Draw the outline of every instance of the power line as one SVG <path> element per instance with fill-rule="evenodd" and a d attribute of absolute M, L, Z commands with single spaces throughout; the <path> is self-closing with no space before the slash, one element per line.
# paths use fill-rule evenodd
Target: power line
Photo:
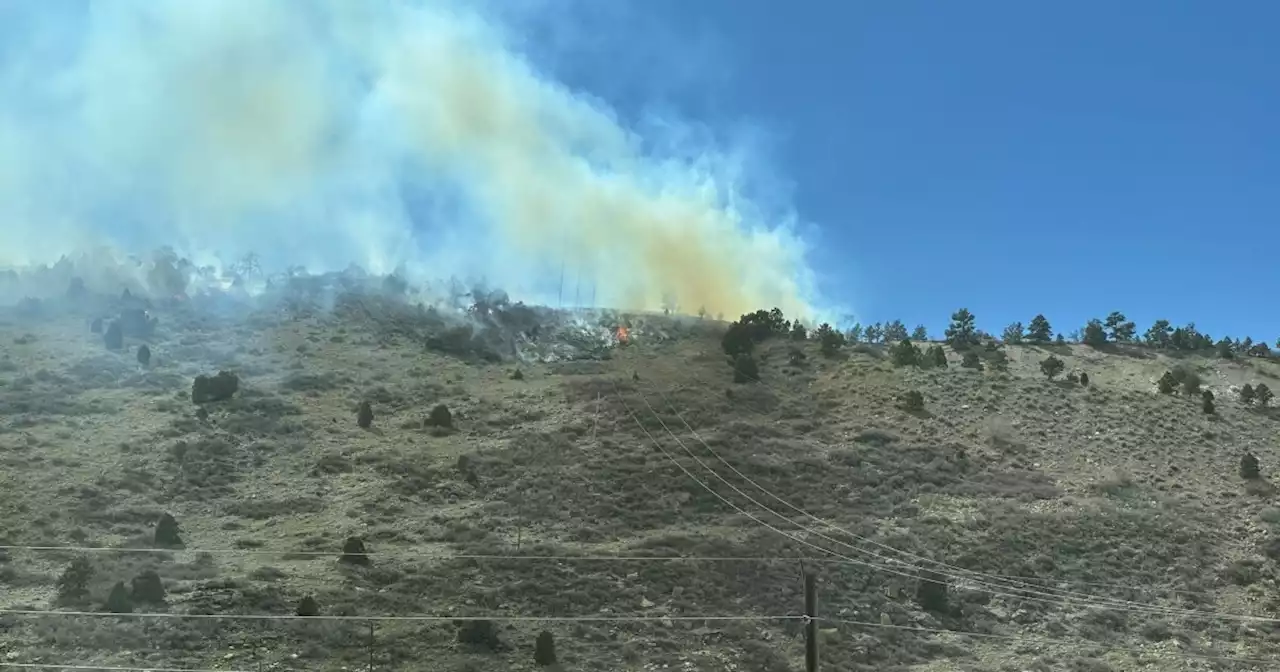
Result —
<path fill-rule="evenodd" d="M 279 621 L 288 620 L 311 621 L 402 622 L 498 621 L 505 622 L 662 622 L 666 621 L 691 622 L 706 621 L 725 622 L 729 621 L 746 622 L 805 620 L 805 615 L 758 616 L 750 615 L 732 616 L 701 615 L 695 616 L 665 615 L 639 616 L 561 616 L 476 615 L 472 616 L 450 615 L 413 615 L 397 616 L 375 615 L 364 616 L 346 615 L 328 615 L 306 616 L 278 614 L 203 614 L 156 612 L 132 612 L 124 613 L 84 611 L 38 610 L 26 609 L 0 609 L 0 615 L 31 616 L 44 616 L 153 619 L 255 621 Z"/>
<path fill-rule="evenodd" d="M 632 555 L 534 555 L 443 553 L 421 553 L 412 549 L 399 549 L 391 551 L 367 551 L 363 553 L 344 553 L 340 551 L 308 551 L 245 549 L 168 548 L 91 547 L 70 546 L 38 546 L 0 545 L 0 551 L 58 552 L 79 553 L 163 554 L 182 553 L 220 555 L 275 556 L 335 557 L 344 556 L 384 557 L 405 555 L 430 560 L 553 561 L 612 562 L 759 562 L 763 563 L 784 562 L 841 562 L 831 558 L 795 556 L 654 556 Z"/>
<path fill-rule="evenodd" d="M 978 580 L 974 577 L 993 578 L 1000 583 L 978 582 L 986 585 L 1027 590 L 1033 594 L 1071 596 L 1086 600 L 1123 605 L 1151 606 L 1123 599 L 1097 596 L 1092 594 L 1050 587 L 1045 587 L 1046 592 L 1039 591 L 1040 587 L 1013 577 L 998 577 L 941 562 L 881 543 L 832 523 L 788 502 L 755 481 L 738 469 L 705 441 L 687 421 L 665 394 L 658 389 L 668 407 L 702 445 L 718 460 L 750 485 L 793 511 L 831 529 L 841 532 L 857 540 L 894 553 L 940 567 L 953 573 L 938 572 L 952 578 L 966 578 Z M 889 558 L 841 541 L 835 541 L 840 545 L 860 553 L 864 553 L 885 561 L 903 564 L 914 569 L 923 570 L 927 569 L 896 558 Z M 667 431 L 672 432 L 646 399 L 641 395 L 646 405 Z M 730 484 L 732 488 L 759 506 L 772 511 Z M 1163 607 L 1150 607 L 1158 609 L 1172 609 Z M 715 471 L 703 464 L 704 468 Z"/>
<path fill-rule="evenodd" d="M 190 668 L 146 667 L 113 666 L 95 665 L 65 664 L 31 663 L 20 663 L 0 661 L 0 667 L 35 669 L 66 670 L 84 670 L 114 672 L 250 672 L 246 670 L 220 669 Z"/>
<path fill-rule="evenodd" d="M 1139 648 L 1109 645 L 1104 643 L 1089 641 L 1082 642 L 1029 635 L 1006 635 L 893 624 L 817 617 L 819 623 L 828 623 L 862 627 L 909 631 L 933 634 L 951 634 L 978 638 L 1029 642 L 1077 647 L 1084 645 L 1096 646 L 1110 650 L 1127 652 L 1142 655 L 1165 655 L 1173 657 L 1217 661 L 1250 663 L 1274 665 L 1276 660 L 1219 655 L 1197 654 L 1175 651 L 1153 651 Z"/>
<path fill-rule="evenodd" d="M 1280 619 L 1237 614 L 1198 611 L 1159 607 L 1137 603 L 1108 603 L 1105 598 L 1080 599 L 1034 590 L 1024 590 L 1028 595 L 1020 595 L 993 589 L 992 585 L 968 577 L 949 575 L 937 573 L 950 578 L 970 581 L 986 587 L 979 589 L 992 595 L 1051 604 L 1098 607 L 1111 610 L 1172 616 L 1183 616 L 1209 619 L 1257 622 L 1280 622 Z M 795 536 L 767 523 L 733 503 L 695 476 L 669 453 L 643 424 L 625 401 L 615 380 L 614 385 L 615 393 L 634 421 L 661 452 L 696 483 L 736 511 L 764 527 L 798 542 L 844 560 L 849 564 L 861 565 L 875 570 L 918 580 L 932 580 L 927 578 L 879 564 L 854 559 Z M 880 555 L 832 538 L 789 519 L 743 492 L 700 459 L 672 432 L 655 412 L 654 416 L 674 440 L 696 461 L 725 484 L 771 514 L 825 540 L 883 559 Z M 993 588 L 1007 588 L 998 585 Z M 908 565 L 914 569 L 922 569 Z"/>

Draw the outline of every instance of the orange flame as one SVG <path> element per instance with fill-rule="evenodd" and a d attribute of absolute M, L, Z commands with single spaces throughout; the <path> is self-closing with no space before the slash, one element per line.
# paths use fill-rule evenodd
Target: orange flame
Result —
<path fill-rule="evenodd" d="M 628 328 L 623 326 L 618 326 L 616 332 L 617 338 L 620 343 L 629 343 L 629 332 Z"/>

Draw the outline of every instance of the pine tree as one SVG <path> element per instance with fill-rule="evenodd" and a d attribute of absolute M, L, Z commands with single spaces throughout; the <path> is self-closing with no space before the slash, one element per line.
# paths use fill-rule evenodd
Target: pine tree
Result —
<path fill-rule="evenodd" d="M 1052 339 L 1052 329 L 1050 324 L 1046 317 L 1042 314 L 1038 314 L 1033 318 L 1028 326 L 1027 339 L 1032 342 L 1040 344 L 1049 343 Z"/>
<path fill-rule="evenodd" d="M 976 335 L 976 318 L 968 309 L 962 308 L 951 315 L 951 323 L 945 332 L 945 341 L 954 347 L 963 347 L 975 344 L 977 340 Z"/>

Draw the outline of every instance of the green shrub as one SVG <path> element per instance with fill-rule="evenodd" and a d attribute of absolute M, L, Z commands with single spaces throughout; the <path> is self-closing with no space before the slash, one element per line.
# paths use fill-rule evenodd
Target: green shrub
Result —
<path fill-rule="evenodd" d="M 980 356 L 977 352 L 971 350 L 963 352 L 961 366 L 965 368 L 969 368 L 979 370 L 983 368 Z"/>
<path fill-rule="evenodd" d="M 1014 322 L 1003 329 L 1002 340 L 1007 344 L 1020 344 L 1023 340 L 1024 328 L 1022 322 Z"/>
<path fill-rule="evenodd" d="M 318 616 L 320 612 L 319 605 L 316 599 L 311 596 L 305 596 L 299 602 L 295 611 L 296 615 L 303 617 L 311 617 Z"/>
<path fill-rule="evenodd" d="M 128 590 L 123 582 L 118 581 L 112 587 L 106 601 L 106 607 L 109 612 L 118 614 L 131 613 L 133 610 L 133 604 Z"/>
<path fill-rule="evenodd" d="M 1173 373 L 1167 370 L 1157 382 L 1158 391 L 1162 394 L 1171 395 L 1178 389 L 1178 382 Z"/>
<path fill-rule="evenodd" d="M 347 538 L 342 549 L 342 554 L 339 559 L 340 562 L 353 565 L 369 565 L 370 561 L 365 544 L 361 538 L 353 536 Z"/>
<path fill-rule="evenodd" d="M 166 547 L 179 547 L 183 545 L 178 524 L 175 518 L 170 513 L 163 513 L 157 522 L 154 532 L 154 541 L 157 546 Z"/>
<path fill-rule="evenodd" d="M 1240 398 L 1243 403 L 1247 405 L 1251 405 L 1255 399 L 1255 390 L 1251 384 L 1245 384 L 1240 391 Z"/>
<path fill-rule="evenodd" d="M 917 366 L 921 363 L 922 355 L 918 347 L 913 344 L 910 340 L 904 339 L 891 348 L 891 359 L 894 365 L 899 367 L 908 366 Z"/>
<path fill-rule="evenodd" d="M 1083 372 L 1080 375 L 1079 380 L 1080 384 L 1085 387 L 1089 386 L 1090 379 L 1087 373 Z"/>
<path fill-rule="evenodd" d="M 56 584 L 57 594 L 57 602 L 65 604 L 74 604 L 82 602 L 88 598 L 90 593 L 90 583 L 95 572 L 91 563 L 88 558 L 81 556 L 72 560 L 59 577 Z"/>
<path fill-rule="evenodd" d="M 928 341 L 929 339 L 926 327 L 923 325 L 917 325 L 914 329 L 910 337 L 911 340 L 918 343 L 923 343 Z"/>
<path fill-rule="evenodd" d="M 1254 396 L 1261 407 L 1266 407 L 1274 395 L 1267 385 L 1264 383 L 1259 383 L 1254 389 Z"/>
<path fill-rule="evenodd" d="M 1204 414 L 1209 415 L 1214 415 L 1216 411 L 1215 405 L 1212 397 L 1204 397 L 1202 401 L 1202 409 Z"/>
<path fill-rule="evenodd" d="M 744 353 L 740 353 L 734 360 L 732 365 L 734 370 L 734 383 L 744 383 L 759 381 L 759 369 L 756 360 L 748 354 Z"/>
<path fill-rule="evenodd" d="M 1239 471 L 1240 475 L 1243 479 L 1250 480 L 1260 478 L 1260 463 L 1256 456 L 1249 452 L 1247 452 L 1241 457 Z"/>
<path fill-rule="evenodd" d="M 363 429 L 370 429 L 374 418 L 374 415 L 370 401 L 365 400 L 360 402 L 357 409 L 357 426 Z"/>
<path fill-rule="evenodd" d="M 912 412 L 918 412 L 924 410 L 924 398 L 922 393 L 915 390 L 904 393 L 901 397 L 901 401 L 905 410 Z"/>
<path fill-rule="evenodd" d="M 1049 380 L 1053 380 L 1054 377 L 1062 372 L 1065 368 L 1065 363 L 1054 355 L 1050 355 L 1045 359 L 1040 362 L 1040 368 L 1042 372 Z"/>
<path fill-rule="evenodd" d="M 932 345 L 926 350 L 925 358 L 931 365 L 940 368 L 946 368 L 948 363 L 944 348 L 939 345 Z"/>
<path fill-rule="evenodd" d="M 131 582 L 131 598 L 134 604 L 163 604 L 165 600 L 165 591 L 163 583 L 159 575 L 154 570 L 146 570 L 133 578 Z"/>
<path fill-rule="evenodd" d="M 535 644 L 534 661 L 536 665 L 545 667 L 556 664 L 557 660 L 554 638 L 551 632 L 543 630 L 537 637 Z"/>
<path fill-rule="evenodd" d="M 926 611 L 937 613 L 947 612 L 948 602 L 948 593 L 947 578 L 939 573 L 931 571 L 925 571 L 918 580 L 916 594 L 918 604 Z"/>

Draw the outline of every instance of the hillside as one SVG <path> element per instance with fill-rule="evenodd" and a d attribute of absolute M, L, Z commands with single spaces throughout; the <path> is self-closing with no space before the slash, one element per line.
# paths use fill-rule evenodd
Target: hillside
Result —
<path fill-rule="evenodd" d="M 607 315 L 531 314 L 525 353 L 542 361 L 519 363 L 447 338 L 427 313 L 371 299 L 329 312 L 282 305 L 233 318 L 173 305 L 159 307 L 147 367 L 135 360 L 138 338 L 112 353 L 88 324 L 101 309 L 8 310 L 0 319 L 0 535 L 8 546 L 111 548 L 115 550 L 12 549 L 0 560 L 0 610 L 103 612 L 113 585 L 155 572 L 166 590 L 163 603 L 131 605 L 134 615 L 0 614 L 0 663 L 292 670 L 368 669 L 370 625 L 360 620 L 144 618 L 137 614 L 291 616 L 308 596 L 321 616 L 439 615 L 443 620 L 375 622 L 371 655 L 378 670 L 533 670 L 537 633 L 549 630 L 564 670 L 722 670 L 768 672 L 803 669 L 803 623 L 797 620 L 704 620 L 703 616 L 768 617 L 803 613 L 802 566 L 819 574 L 822 664 L 826 670 L 1273 670 L 1280 646 L 1273 623 L 1221 615 L 1277 616 L 1278 504 L 1266 476 L 1277 463 L 1275 413 L 1239 401 L 1239 385 L 1280 381 L 1274 360 L 1177 357 L 1138 347 L 1097 350 L 1080 345 L 1002 345 L 1008 367 L 965 368 L 949 347 L 947 368 L 895 367 L 882 347 L 862 345 L 824 356 L 816 342 L 769 339 L 756 348 L 760 382 L 737 383 L 720 347 L 724 323 L 635 315 L 624 344 L 611 339 Z M 1159 394 L 1155 381 L 1177 366 L 1197 371 L 1216 398 L 1217 414 L 1204 414 L 1199 398 Z M 238 392 L 229 400 L 192 404 L 192 380 L 222 370 L 238 375 Z M 460 644 L 458 618 L 482 615 L 604 620 L 495 620 L 496 646 L 479 625 L 475 644 Z M 943 603 L 923 608 L 917 578 L 929 559 L 947 585 Z M 184 547 L 157 554 L 154 530 L 165 512 L 176 518 Z M 1052 353 L 1090 384 L 1045 379 L 1038 364 Z M 350 536 L 367 546 L 368 565 L 338 560 Z M 1246 450 L 1260 458 L 1263 479 L 1242 480 L 1239 463 Z M 924 394 L 924 410 L 905 411 L 899 398 L 912 389 Z M 365 400 L 374 414 L 368 429 L 356 422 Z M 1013 583 L 967 572 L 1023 577 Z"/>

